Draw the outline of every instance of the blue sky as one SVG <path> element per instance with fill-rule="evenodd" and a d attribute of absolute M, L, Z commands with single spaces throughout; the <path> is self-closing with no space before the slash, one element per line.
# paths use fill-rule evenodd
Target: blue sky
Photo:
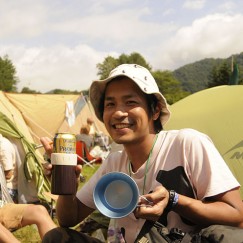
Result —
<path fill-rule="evenodd" d="M 233 54 L 240 54 L 243 50 L 243 0 L 232 1 L 228 0 L 124 0 L 120 1 L 110 0 L 51 0 L 41 0 L 37 1 L 29 0 L 0 0 L 0 56 L 8 55 L 15 66 L 19 80 L 18 87 L 19 92 L 25 86 L 38 91 L 45 92 L 56 88 L 72 90 L 81 90 L 89 88 L 91 81 L 97 79 L 96 64 L 102 62 L 106 56 L 111 55 L 117 58 L 121 53 L 129 54 L 133 52 L 139 52 L 154 69 L 167 70 L 173 70 L 187 64 L 209 57 L 226 58 Z"/>

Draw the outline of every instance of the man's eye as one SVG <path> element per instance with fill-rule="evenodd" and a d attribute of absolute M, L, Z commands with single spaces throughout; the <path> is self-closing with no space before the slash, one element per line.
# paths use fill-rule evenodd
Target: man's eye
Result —
<path fill-rule="evenodd" d="M 110 102 L 109 103 L 105 103 L 105 107 L 111 107 L 115 104 L 111 102 Z"/>
<path fill-rule="evenodd" d="M 126 104 L 131 105 L 136 104 L 138 103 L 134 100 L 130 100 L 126 102 L 128 103 Z"/>

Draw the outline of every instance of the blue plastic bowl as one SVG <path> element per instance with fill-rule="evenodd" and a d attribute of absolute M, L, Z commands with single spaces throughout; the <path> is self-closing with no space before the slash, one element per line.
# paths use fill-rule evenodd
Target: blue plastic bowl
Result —
<path fill-rule="evenodd" d="M 94 201 L 97 208 L 102 214 L 110 218 L 121 218 L 126 216 L 133 212 L 137 205 L 139 197 L 139 191 L 136 183 L 131 177 L 124 173 L 118 172 L 111 172 L 101 177 L 101 178 L 96 185 L 93 194 Z"/>

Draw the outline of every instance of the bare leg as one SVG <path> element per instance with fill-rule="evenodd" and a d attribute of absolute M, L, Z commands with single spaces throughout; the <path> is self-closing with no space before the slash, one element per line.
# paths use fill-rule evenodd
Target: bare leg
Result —
<path fill-rule="evenodd" d="M 26 209 L 23 216 L 22 222 L 22 226 L 30 225 L 32 224 L 36 224 L 41 238 L 42 239 L 46 232 L 47 232 L 52 229 L 57 227 L 56 225 L 51 218 L 47 211 L 45 207 L 41 205 L 34 205 L 30 204 Z"/>
<path fill-rule="evenodd" d="M 0 243 L 20 243 L 20 241 L 15 238 L 13 234 L 0 223 Z"/>

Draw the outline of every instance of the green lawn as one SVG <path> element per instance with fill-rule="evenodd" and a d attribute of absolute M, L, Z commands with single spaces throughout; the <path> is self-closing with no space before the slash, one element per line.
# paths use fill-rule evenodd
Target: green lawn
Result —
<path fill-rule="evenodd" d="M 27 226 L 15 231 L 13 233 L 17 239 L 18 238 L 22 243 L 41 243 L 41 240 L 39 236 L 37 228 L 35 225 L 30 225 L 32 226 Z M 83 184 L 89 180 L 89 179 L 97 169 L 98 169 L 99 165 L 94 165 L 95 168 L 94 169 L 89 166 L 85 166 L 84 165 L 82 174 L 83 174 L 85 178 L 85 182 L 81 182 L 79 188 L 81 188 Z M 54 221 L 57 223 L 56 219 L 54 217 Z"/>

